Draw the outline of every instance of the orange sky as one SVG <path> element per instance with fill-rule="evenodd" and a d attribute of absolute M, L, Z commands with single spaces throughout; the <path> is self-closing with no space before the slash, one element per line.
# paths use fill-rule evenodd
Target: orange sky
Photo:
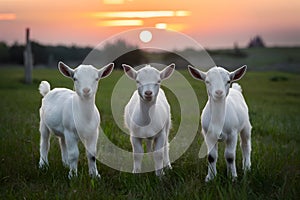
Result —
<path fill-rule="evenodd" d="M 241 46 L 246 45 L 250 38 L 258 34 L 262 36 L 267 45 L 300 45 L 300 0 L 260 0 L 262 1 L 246 0 L 242 1 L 236 0 L 118 0 L 6 0 L 0 0 L 0 41 L 4 41 L 10 44 L 14 42 L 24 43 L 25 31 L 26 26 L 31 28 L 31 38 L 39 42 L 46 44 L 64 44 L 69 45 L 74 44 L 82 46 L 88 45 L 93 47 L 109 37 L 119 32 L 135 28 L 148 27 L 153 27 L 157 26 L 182 32 L 193 38 L 205 47 L 213 48 L 224 47 L 232 47 L 234 42 L 238 43 Z M 135 25 L 127 26 L 118 26 L 118 24 L 125 25 L 126 24 L 136 23 Z"/>

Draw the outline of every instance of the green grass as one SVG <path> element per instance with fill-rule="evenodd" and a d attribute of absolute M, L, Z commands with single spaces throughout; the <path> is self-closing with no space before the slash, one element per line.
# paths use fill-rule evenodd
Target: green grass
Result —
<path fill-rule="evenodd" d="M 37 90 L 39 82 L 44 79 L 49 81 L 53 87 L 67 87 L 72 88 L 72 81 L 61 76 L 57 70 L 38 69 L 34 70 L 34 82 L 31 86 L 22 84 L 23 74 L 22 69 L 15 68 L 11 69 L 0 69 L 0 199 L 160 199 L 299 199 L 300 187 L 299 175 L 300 165 L 299 149 L 300 135 L 300 74 L 293 74 L 277 72 L 248 72 L 240 82 L 243 88 L 245 98 L 249 106 L 251 122 L 253 126 L 252 139 L 252 171 L 244 176 L 241 167 L 241 153 L 238 147 L 237 152 L 237 160 L 238 180 L 233 183 L 226 176 L 226 164 L 223 156 L 224 144 L 220 144 L 218 165 L 217 163 L 218 177 L 210 183 L 203 182 L 207 172 L 207 164 L 206 159 L 198 159 L 198 152 L 203 140 L 200 134 L 196 136 L 195 140 L 183 156 L 173 163 L 173 170 L 169 171 L 161 180 L 156 177 L 153 172 L 136 175 L 117 171 L 98 162 L 98 168 L 103 178 L 99 181 L 92 179 L 88 176 L 87 162 L 82 144 L 80 146 L 79 173 L 78 178 L 69 181 L 67 177 L 68 170 L 62 166 L 59 146 L 56 138 L 52 137 L 49 158 L 50 166 L 48 170 L 38 170 L 39 150 L 39 134 L 38 130 L 39 122 L 38 110 L 40 105 L 41 97 Z M 102 120 L 102 127 L 110 140 L 122 148 L 131 149 L 129 139 L 116 125 L 111 114 L 110 101 L 110 96 L 115 83 L 122 74 L 122 71 L 114 71 L 111 76 L 101 81 L 97 98 L 97 104 L 100 109 Z M 200 108 L 203 108 L 207 99 L 204 84 L 191 78 L 186 71 L 180 72 L 186 77 L 197 92 Z M 167 92 L 172 109 L 174 127 L 173 132 L 178 127 L 175 123 L 179 121 L 178 102 Z"/>

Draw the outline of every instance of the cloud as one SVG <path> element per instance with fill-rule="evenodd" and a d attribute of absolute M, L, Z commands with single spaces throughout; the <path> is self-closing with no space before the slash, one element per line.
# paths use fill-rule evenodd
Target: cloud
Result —
<path fill-rule="evenodd" d="M 0 20 L 15 20 L 16 18 L 16 14 L 12 13 L 0 13 Z"/>

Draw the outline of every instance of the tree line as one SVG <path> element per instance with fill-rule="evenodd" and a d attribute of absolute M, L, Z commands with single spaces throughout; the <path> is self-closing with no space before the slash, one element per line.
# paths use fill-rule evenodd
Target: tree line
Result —
<path fill-rule="evenodd" d="M 121 68 L 121 65 L 124 63 L 134 66 L 141 65 L 147 63 L 159 63 L 168 65 L 172 62 L 181 66 L 187 66 L 188 62 L 183 58 L 179 56 L 174 52 L 162 51 L 158 52 L 154 48 L 153 52 L 151 49 L 143 50 L 145 49 L 139 49 L 138 46 L 131 45 L 122 40 L 120 40 L 113 43 L 108 43 L 101 49 L 94 50 L 90 47 L 79 47 L 74 45 L 70 46 L 56 45 L 58 46 L 44 45 L 34 41 L 31 41 L 31 48 L 33 56 L 33 65 L 35 66 L 56 67 L 59 60 L 67 63 L 71 63 L 72 65 L 76 66 L 82 63 L 87 56 L 93 52 L 98 51 L 94 54 L 96 54 L 98 60 L 102 58 L 111 62 L 114 62 L 116 68 Z M 6 64 L 24 65 L 24 53 L 25 45 L 21 44 L 15 43 L 10 46 L 4 42 L 0 42 L 0 64 Z M 117 57 L 114 55 L 121 55 Z"/>
<path fill-rule="evenodd" d="M 61 46 L 63 45 L 53 46 L 43 45 L 37 42 L 31 41 L 31 46 L 33 57 L 33 61 L 34 65 L 44 65 L 49 66 L 54 62 L 58 60 L 70 60 L 74 61 L 78 60 L 82 60 L 92 49 L 88 47 L 84 48 L 75 46 L 76 45 L 70 46 Z M 4 42 L 0 42 L 0 58 L 1 64 L 15 64 L 24 65 L 24 59 L 23 54 L 25 46 L 21 44 L 15 43 L 10 46 Z"/>

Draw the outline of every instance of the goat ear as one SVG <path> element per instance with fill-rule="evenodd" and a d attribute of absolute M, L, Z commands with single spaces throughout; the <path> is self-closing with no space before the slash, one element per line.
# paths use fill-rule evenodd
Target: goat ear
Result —
<path fill-rule="evenodd" d="M 192 77 L 198 80 L 205 81 L 206 77 L 206 73 L 201 71 L 201 70 L 195 68 L 189 65 L 188 64 L 188 69 Z"/>
<path fill-rule="evenodd" d="M 58 65 L 59 71 L 65 76 L 71 78 L 73 78 L 74 74 L 74 70 L 72 69 L 68 66 L 62 62 L 60 61 Z"/>
<path fill-rule="evenodd" d="M 109 64 L 98 70 L 98 75 L 100 79 L 103 78 L 104 78 L 110 75 L 110 74 L 113 70 L 114 66 L 114 63 L 109 63 Z"/>
<path fill-rule="evenodd" d="M 126 75 L 131 79 L 136 80 L 137 72 L 137 71 L 130 66 L 125 64 L 122 64 L 122 66 Z"/>
<path fill-rule="evenodd" d="M 175 64 L 173 63 L 171 64 L 164 69 L 160 72 L 160 76 L 161 80 L 163 80 L 169 78 L 172 74 L 175 68 Z"/>
<path fill-rule="evenodd" d="M 246 73 L 247 67 L 246 65 L 243 66 L 230 73 L 230 77 L 231 81 L 236 81 L 242 78 L 245 73 Z"/>

